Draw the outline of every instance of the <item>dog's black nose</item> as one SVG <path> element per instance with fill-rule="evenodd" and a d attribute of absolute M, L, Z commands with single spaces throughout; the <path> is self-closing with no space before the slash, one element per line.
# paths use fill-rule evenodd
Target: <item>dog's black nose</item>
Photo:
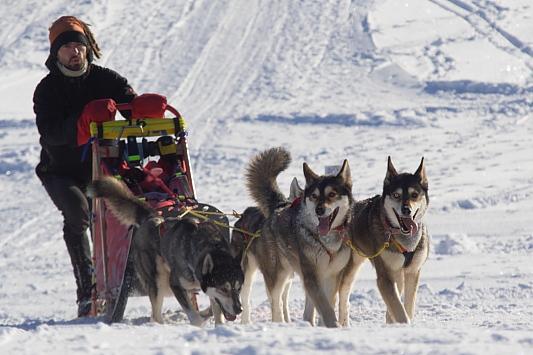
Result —
<path fill-rule="evenodd" d="M 239 314 L 242 313 L 243 309 L 241 305 L 236 305 L 232 308 L 234 308 L 234 311 L 237 316 Z"/>
<path fill-rule="evenodd" d="M 411 209 L 407 206 L 403 206 L 401 210 L 404 216 L 410 216 L 411 214 Z"/>
<path fill-rule="evenodd" d="M 315 211 L 318 216 L 322 216 L 325 212 L 325 210 L 324 206 L 320 205 L 316 207 Z"/>

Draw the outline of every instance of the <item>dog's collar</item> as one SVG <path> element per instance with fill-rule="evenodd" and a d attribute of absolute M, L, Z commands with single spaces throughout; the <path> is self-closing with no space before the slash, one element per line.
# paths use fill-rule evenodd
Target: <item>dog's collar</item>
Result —
<path fill-rule="evenodd" d="M 387 218 L 385 216 L 383 223 L 385 233 L 387 240 L 391 240 L 396 247 L 399 252 L 404 255 L 405 260 L 404 261 L 403 268 L 407 267 L 411 264 L 415 251 L 410 252 L 406 249 L 394 238 L 394 234 L 402 234 L 401 229 L 399 228 L 393 228 L 390 224 Z"/>
<path fill-rule="evenodd" d="M 303 196 L 300 196 L 294 200 L 291 204 L 289 208 L 290 209 L 297 205 L 302 200 Z"/>
<path fill-rule="evenodd" d="M 390 223 L 387 217 L 385 216 L 383 220 L 383 226 L 385 231 L 385 235 L 388 237 L 392 237 L 395 234 L 402 234 L 401 228 L 394 228 Z"/>

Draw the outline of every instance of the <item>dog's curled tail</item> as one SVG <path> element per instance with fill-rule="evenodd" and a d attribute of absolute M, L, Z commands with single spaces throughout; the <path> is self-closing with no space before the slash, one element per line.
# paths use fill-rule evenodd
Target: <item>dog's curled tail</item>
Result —
<path fill-rule="evenodd" d="M 275 147 L 264 151 L 254 156 L 248 167 L 246 172 L 247 186 L 251 196 L 255 200 L 264 216 L 268 216 L 277 208 L 289 202 L 280 190 L 276 181 L 277 177 L 282 171 L 286 170 L 291 162 L 291 156 L 289 151 L 281 147 Z"/>
<path fill-rule="evenodd" d="M 149 218 L 161 218 L 153 208 L 147 203 L 138 199 L 127 187 L 124 183 L 111 176 L 104 176 L 92 181 L 87 188 L 86 195 L 91 198 L 103 198 L 107 206 L 118 220 L 123 224 L 128 226 L 132 225 L 139 226 L 145 220 Z"/>

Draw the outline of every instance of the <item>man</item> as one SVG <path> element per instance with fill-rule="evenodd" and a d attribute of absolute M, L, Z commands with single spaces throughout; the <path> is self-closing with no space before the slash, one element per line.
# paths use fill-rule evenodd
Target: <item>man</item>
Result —
<path fill-rule="evenodd" d="M 100 50 L 87 24 L 72 16 L 63 16 L 54 22 L 49 29 L 50 53 L 45 65 L 51 71 L 36 87 L 33 100 L 37 126 L 40 134 L 41 153 L 36 172 L 52 201 L 62 213 L 64 221 L 63 235 L 74 271 L 77 288 L 78 317 L 88 316 L 91 310 L 92 268 L 90 245 L 87 233 L 90 222 L 90 204 L 84 194 L 86 186 L 92 179 L 92 162 L 90 153 L 82 159 L 84 146 L 90 137 L 89 126 L 91 121 L 100 122 L 114 120 L 116 110 L 115 103 L 131 103 L 137 95 L 124 77 L 112 70 L 95 65 L 93 60 L 101 57 Z M 121 112 L 125 117 L 129 117 L 131 112 Z"/>

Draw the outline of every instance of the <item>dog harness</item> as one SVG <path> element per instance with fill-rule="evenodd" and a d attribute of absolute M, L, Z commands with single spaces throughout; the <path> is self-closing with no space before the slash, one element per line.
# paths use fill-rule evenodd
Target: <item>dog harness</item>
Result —
<path fill-rule="evenodd" d="M 398 243 L 394 237 L 394 234 L 401 234 L 401 228 L 394 228 L 389 224 L 387 219 L 383 220 L 383 225 L 385 232 L 386 240 L 380 248 L 374 255 L 368 256 L 364 254 L 355 247 L 351 241 L 351 240 L 342 238 L 342 236 L 339 232 L 339 237 L 353 250 L 361 257 L 370 259 L 379 256 L 385 249 L 389 247 L 391 242 L 395 245 L 397 249 L 405 258 L 403 268 L 408 267 L 411 263 L 415 252 L 408 252 L 402 245 Z M 366 204 L 365 209 L 369 208 L 375 200 L 375 198 L 371 198 Z"/>
<path fill-rule="evenodd" d="M 402 234 L 401 229 L 399 228 L 393 228 L 390 224 L 387 218 L 384 218 L 383 222 L 383 226 L 385 231 L 385 235 L 387 236 L 387 240 L 391 240 L 396 247 L 400 253 L 402 253 L 405 259 L 404 261 L 403 268 L 408 267 L 411 263 L 414 256 L 414 251 L 410 252 L 405 249 L 400 243 L 398 243 L 394 237 L 394 234 Z"/>

